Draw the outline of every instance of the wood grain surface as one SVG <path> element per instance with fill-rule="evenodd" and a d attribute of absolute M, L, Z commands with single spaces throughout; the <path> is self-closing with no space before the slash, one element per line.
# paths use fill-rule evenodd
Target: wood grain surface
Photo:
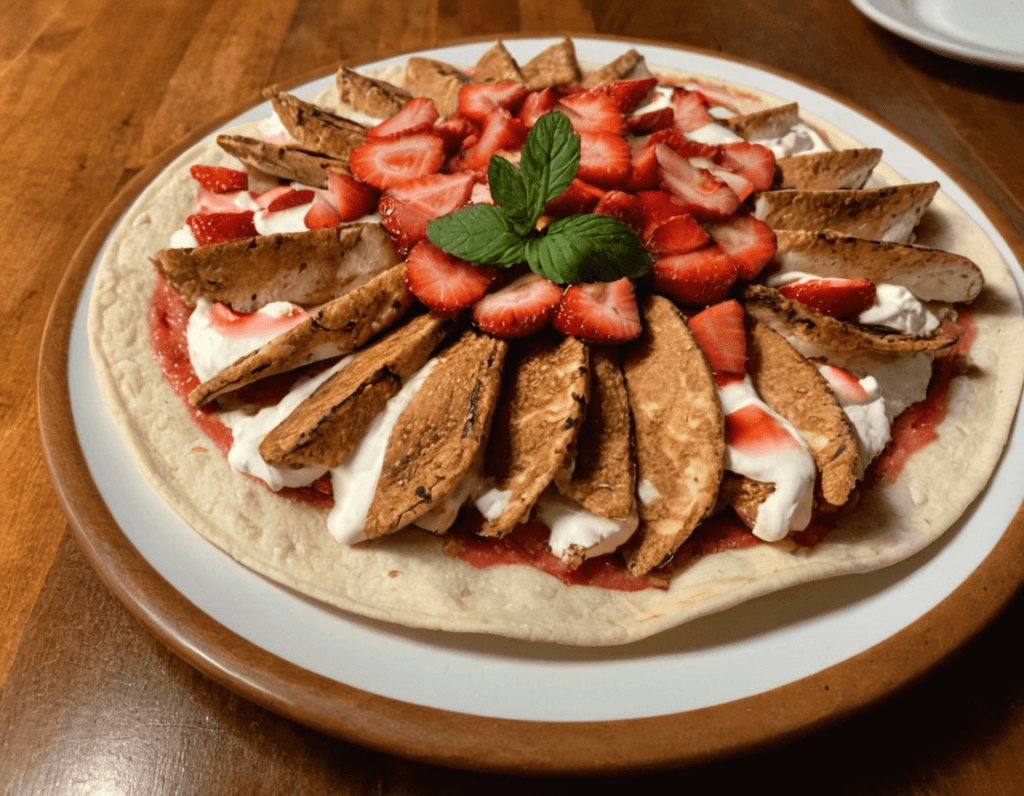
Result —
<path fill-rule="evenodd" d="M 920 49 L 875 26 L 844 0 L 625 2 L 618 0 L 520 0 L 511 3 L 287 0 L 134 0 L 9 0 L 0 7 L 0 168 L 7 180 L 0 206 L 0 323 L 4 333 L 0 356 L 0 460 L 4 467 L 0 537 L 0 793 L 302 793 L 381 794 L 558 793 L 595 788 L 594 780 L 521 779 L 460 772 L 403 760 L 328 738 L 255 706 L 208 680 L 143 631 L 97 579 L 72 538 L 50 483 L 39 439 L 36 380 L 37 354 L 48 309 L 76 248 L 122 187 L 171 146 L 226 114 L 258 99 L 261 89 L 348 61 L 366 60 L 468 37 L 528 34 L 598 33 L 698 46 L 784 70 L 866 107 L 955 165 L 1007 219 L 1009 236 L 1019 248 L 1024 232 L 1024 75 L 960 63 Z M 697 769 L 609 781 L 646 788 L 724 788 L 727 793 L 774 782 L 799 793 L 1015 794 L 1024 787 L 1024 675 L 1017 651 L 1024 604 L 1019 599 L 952 662 L 890 701 L 833 728 L 776 749 Z"/>

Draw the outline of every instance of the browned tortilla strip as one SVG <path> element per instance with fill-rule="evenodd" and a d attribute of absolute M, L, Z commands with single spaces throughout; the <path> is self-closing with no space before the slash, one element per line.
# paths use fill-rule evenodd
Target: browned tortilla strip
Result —
<path fill-rule="evenodd" d="M 774 229 L 830 230 L 867 239 L 907 241 L 938 189 L 938 182 L 899 185 L 880 188 L 849 191 L 772 191 L 759 194 L 755 202 L 755 215 Z"/>
<path fill-rule="evenodd" d="M 582 76 L 575 52 L 574 45 L 570 38 L 565 39 L 549 47 L 537 55 L 521 68 L 528 88 L 532 90 L 577 83 L 581 80 Z"/>
<path fill-rule="evenodd" d="M 523 344 L 517 360 L 509 363 L 510 372 L 495 417 L 485 460 L 485 474 L 494 480 L 495 489 L 510 491 L 509 499 L 500 512 L 486 521 L 480 532 L 484 536 L 505 536 L 519 521 L 525 521 L 537 499 L 571 455 L 586 408 L 590 390 L 589 352 L 586 346 L 575 337 L 531 339 Z"/>
<path fill-rule="evenodd" d="M 386 81 L 365 76 L 345 66 L 338 69 L 336 77 L 336 84 L 340 102 L 352 110 L 378 118 L 387 119 L 397 114 L 412 97 L 411 93 Z"/>
<path fill-rule="evenodd" d="M 828 383 L 815 366 L 797 351 L 781 336 L 762 323 L 755 321 L 750 324 L 749 339 L 751 360 L 750 375 L 756 391 L 767 404 L 796 428 L 809 447 L 820 474 L 820 492 L 825 501 L 835 507 L 845 504 L 855 486 L 862 469 L 855 431 Z"/>
<path fill-rule="evenodd" d="M 590 351 L 591 391 L 586 416 L 577 436 L 575 466 L 570 477 L 556 477 L 555 482 L 562 493 L 598 516 L 621 520 L 629 517 L 635 502 L 635 470 L 632 453 L 632 428 L 628 400 L 617 347 L 593 346 Z"/>
<path fill-rule="evenodd" d="M 292 95 L 270 89 L 267 94 L 281 122 L 300 147 L 335 158 L 347 161 L 353 149 L 364 143 L 366 127 L 354 121 L 344 118 L 314 104 L 306 102 Z"/>
<path fill-rule="evenodd" d="M 626 79 L 636 76 L 645 76 L 649 75 L 644 57 L 636 50 L 632 48 L 625 53 L 596 71 L 588 73 L 583 77 L 582 84 L 588 88 L 602 83 Z"/>
<path fill-rule="evenodd" d="M 352 361 L 322 384 L 285 419 L 264 438 L 258 451 L 265 461 L 275 466 L 296 468 L 315 465 L 336 467 L 354 451 L 374 419 L 384 408 L 388 400 L 400 390 L 403 383 L 424 364 L 450 329 L 453 321 L 430 314 L 419 316 L 354 356 Z"/>
<path fill-rule="evenodd" d="M 757 140 L 782 137 L 799 121 L 799 106 L 795 102 L 784 105 L 721 119 L 717 122 L 746 140 Z"/>
<path fill-rule="evenodd" d="M 406 288 L 404 264 L 399 264 L 342 296 L 324 305 L 301 323 L 238 360 L 192 391 L 188 399 L 192 406 L 200 407 L 227 393 L 262 379 L 298 368 L 311 363 L 339 356 L 360 348 L 372 337 L 396 322 L 415 301 Z"/>
<path fill-rule="evenodd" d="M 891 357 L 923 351 L 938 351 L 956 343 L 956 338 L 937 332 L 923 337 L 871 328 L 845 322 L 817 312 L 799 302 L 785 298 L 778 290 L 761 285 L 748 285 L 744 292 L 745 308 L 749 314 L 786 338 L 794 338 L 807 346 L 815 348 L 814 355 L 826 352 L 873 355 Z"/>
<path fill-rule="evenodd" d="M 450 116 L 456 110 L 458 94 L 464 84 L 469 83 L 469 78 L 464 72 L 449 64 L 422 57 L 411 57 L 407 64 L 403 83 L 405 88 L 415 96 L 427 97 L 433 101 L 441 117 Z"/>
<path fill-rule="evenodd" d="M 493 413 L 500 393 L 502 367 L 508 347 L 505 342 L 470 329 L 454 344 L 439 355 L 430 372 L 398 419 L 386 449 L 381 473 L 363 531 L 371 539 L 399 530 L 431 513 L 429 527 L 436 532 L 444 532 L 454 520 L 460 506 L 468 496 L 465 479 L 481 465 Z"/>
<path fill-rule="evenodd" d="M 976 264 L 967 258 L 951 252 L 915 245 L 869 240 L 826 231 L 820 232 L 805 230 L 781 230 L 777 232 L 778 249 L 770 269 L 779 272 L 801 271 L 825 277 L 865 278 L 875 283 L 890 283 L 905 286 L 920 300 L 956 303 L 973 301 L 980 293 L 984 284 L 983 274 Z"/>
<path fill-rule="evenodd" d="M 511 81 L 523 84 L 525 79 L 517 63 L 499 39 L 477 62 L 474 69 L 472 79 L 473 83 L 495 83 L 507 81 Z"/>
<path fill-rule="evenodd" d="M 326 169 L 330 167 L 348 172 L 348 161 L 307 150 L 293 144 L 276 144 L 244 136 L 222 134 L 217 137 L 217 144 L 226 152 L 241 161 L 247 168 L 276 178 L 321 188 L 327 188 Z"/>
<path fill-rule="evenodd" d="M 875 148 L 856 148 L 849 149 L 799 154 L 777 160 L 773 189 L 824 190 L 858 189 L 862 187 L 881 158 L 882 150 Z"/>
<path fill-rule="evenodd" d="M 702 353 L 678 311 L 669 300 L 659 296 L 648 296 L 641 310 L 645 329 L 640 339 L 625 350 L 623 365 L 634 424 L 640 526 L 624 553 L 629 571 L 643 575 L 669 558 L 715 505 L 725 461 L 724 419 L 712 373 Z"/>
<path fill-rule="evenodd" d="M 756 524 L 759 507 L 775 492 L 775 484 L 756 481 L 746 476 L 726 470 L 723 476 L 720 493 L 720 501 L 731 507 L 737 516 L 747 527 L 752 529 Z"/>
<path fill-rule="evenodd" d="M 398 260 L 388 235 L 379 224 L 360 222 L 334 228 L 294 233 L 281 233 L 191 248 L 161 250 L 152 261 L 174 290 L 182 295 L 191 307 L 199 297 L 228 304 L 237 312 L 253 312 L 271 301 L 288 301 L 305 306 L 322 304 L 364 283 L 396 264 Z"/>

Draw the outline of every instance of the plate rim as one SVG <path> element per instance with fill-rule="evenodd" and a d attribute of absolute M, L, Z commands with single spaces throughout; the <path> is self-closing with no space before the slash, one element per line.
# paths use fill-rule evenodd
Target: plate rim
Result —
<path fill-rule="evenodd" d="M 52 483 L 80 547 L 109 590 L 147 630 L 205 675 L 259 705 L 321 731 L 384 752 L 439 765 L 497 773 L 572 774 L 621 773 L 706 763 L 791 740 L 842 720 L 912 684 L 938 666 L 989 624 L 1015 595 L 1024 581 L 1024 509 L 1022 505 L 990 554 L 946 599 L 901 631 L 869 649 L 806 678 L 751 696 L 714 706 L 659 716 L 608 721 L 543 722 L 486 717 L 412 704 L 362 690 L 303 669 L 251 643 L 206 615 L 173 587 L 139 554 L 111 515 L 89 471 L 76 431 L 69 390 L 69 346 L 76 308 L 95 261 L 113 227 L 134 200 L 176 156 L 253 105 L 222 116 L 157 157 L 124 188 L 96 220 L 69 262 L 47 317 L 40 348 L 37 403 L 44 454 Z M 600 39 L 655 46 L 729 60 L 784 77 L 840 102 L 895 133 L 945 170 L 976 203 L 1019 259 L 1024 242 L 1000 210 L 950 162 L 872 112 L 802 78 L 744 59 L 673 43 L 629 37 L 583 34 L 573 40 Z M 450 40 L 419 52 L 494 40 L 494 35 Z M 330 74 L 319 69 L 287 83 L 293 87 Z M 504 39 L 561 39 L 563 36 L 502 35 Z M 397 53 L 371 62 L 408 54 Z"/>

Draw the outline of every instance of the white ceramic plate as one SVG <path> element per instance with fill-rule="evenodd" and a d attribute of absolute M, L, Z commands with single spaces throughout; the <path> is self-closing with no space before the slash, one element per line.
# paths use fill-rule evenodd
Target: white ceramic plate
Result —
<path fill-rule="evenodd" d="M 249 571 L 192 532 L 162 500 L 138 470 L 106 408 L 90 357 L 85 325 L 92 277 L 78 299 L 68 350 L 71 411 L 92 478 L 126 538 L 171 586 L 208 616 L 262 650 L 330 680 L 407 703 L 485 717 L 552 722 L 594 722 L 680 714 L 743 699 L 812 676 L 898 634 L 956 590 L 994 548 L 1024 499 L 1024 482 L 1013 475 L 1024 470 L 1024 439 L 1018 418 L 1001 466 L 977 503 L 941 540 L 910 560 L 874 573 L 833 579 L 788 590 L 624 647 L 586 649 L 527 643 L 495 637 L 411 630 L 351 616 L 312 602 Z M 1014 254 L 967 192 L 909 142 L 845 104 L 804 85 L 749 65 L 685 50 L 638 44 L 649 63 L 719 77 L 799 102 L 804 110 L 885 151 L 885 160 L 910 181 L 939 180 L 951 200 L 978 223 L 1021 281 Z M 619 56 L 628 45 L 621 41 L 575 39 L 580 59 L 601 64 Z M 424 54 L 456 64 L 474 63 L 488 43 L 445 47 Z M 555 41 L 522 38 L 505 42 L 521 63 Z M 311 99 L 330 84 L 331 77 L 303 86 L 297 93 Z M 262 105 L 231 123 L 268 116 L 270 105 Z"/>
<path fill-rule="evenodd" d="M 875 22 L 896 34 L 938 53 L 970 62 L 1024 71 L 1024 3 L 1019 0 L 850 0 L 856 8 Z"/>

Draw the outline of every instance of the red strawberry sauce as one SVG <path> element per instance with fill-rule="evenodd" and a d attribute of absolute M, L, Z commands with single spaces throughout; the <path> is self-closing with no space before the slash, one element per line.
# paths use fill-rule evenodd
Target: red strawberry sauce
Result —
<path fill-rule="evenodd" d="M 448 533 L 444 549 L 477 569 L 513 564 L 524 564 L 538 568 L 571 585 L 591 585 L 614 590 L 635 591 L 647 588 L 667 588 L 673 573 L 701 555 L 753 546 L 761 542 L 729 512 L 706 521 L 677 552 L 669 565 L 642 578 L 629 575 L 615 554 L 588 560 L 574 571 L 546 549 L 548 529 L 539 523 L 522 524 L 502 540 L 483 539 L 464 529 Z M 947 414 L 949 382 L 961 372 L 963 357 L 969 350 L 978 332 L 967 310 L 960 308 L 957 322 L 945 322 L 943 332 L 959 335 L 959 341 L 951 350 L 936 358 L 932 380 L 926 399 L 906 410 L 894 424 L 891 443 L 872 465 L 865 480 L 871 485 L 895 482 L 911 455 L 937 438 L 936 428 Z M 158 276 L 148 315 L 152 349 L 164 375 L 193 420 L 223 455 L 232 444 L 231 432 L 213 414 L 191 407 L 186 397 L 199 383 L 188 358 L 185 335 L 191 307 Z M 324 476 L 308 488 L 280 490 L 279 494 L 326 509 L 333 505 L 329 476 Z M 799 545 L 812 547 L 825 538 L 830 526 L 826 524 L 812 524 L 807 530 L 789 535 Z"/>

